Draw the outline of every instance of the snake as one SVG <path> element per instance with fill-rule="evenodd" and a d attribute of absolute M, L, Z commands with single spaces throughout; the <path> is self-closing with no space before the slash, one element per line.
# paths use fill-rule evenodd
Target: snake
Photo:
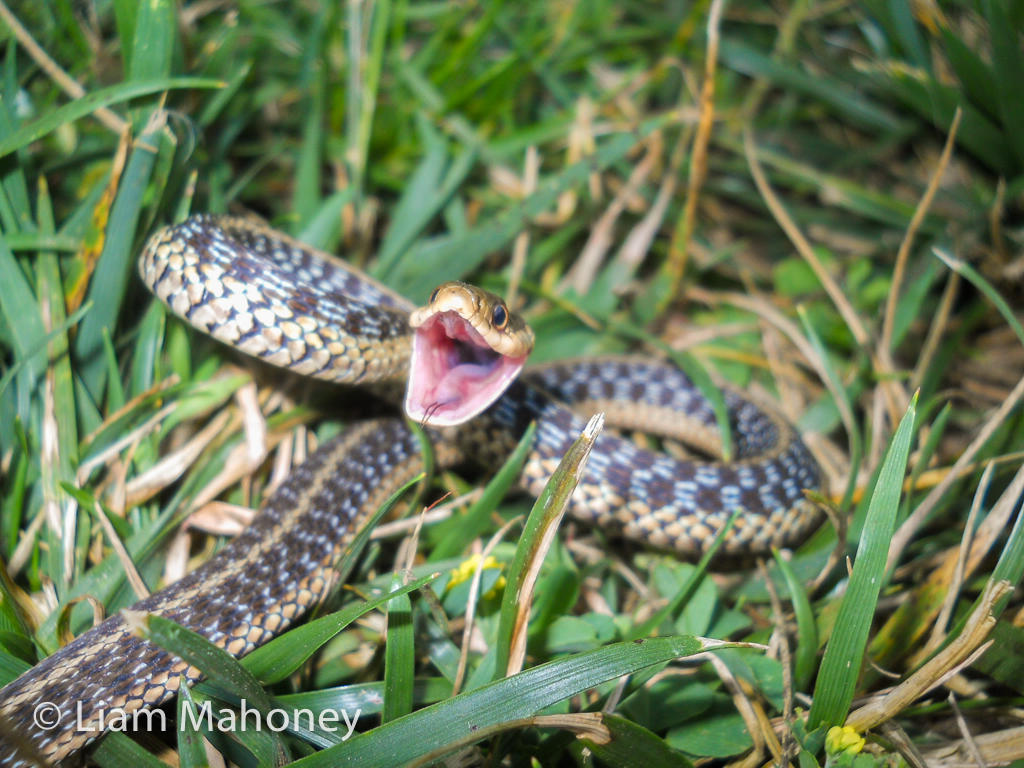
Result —
<path fill-rule="evenodd" d="M 302 375 L 354 386 L 405 379 L 412 369 L 426 371 L 425 383 L 409 384 L 403 398 L 410 417 L 427 424 L 436 463 L 445 467 L 471 459 L 485 467 L 500 465 L 532 422 L 537 428 L 520 477 L 526 491 L 537 495 L 585 423 L 584 413 L 612 413 L 622 429 L 650 431 L 714 452 L 721 446 L 714 407 L 686 375 L 668 361 L 640 358 L 598 358 L 543 364 L 520 372 L 533 341 L 531 332 L 500 298 L 462 283 L 443 284 L 422 309 L 339 258 L 305 245 L 253 218 L 199 214 L 154 233 L 140 254 L 141 281 L 174 313 L 199 330 L 255 358 Z M 194 631 L 239 658 L 291 627 L 333 589 L 338 555 L 389 494 L 423 470 L 422 443 L 405 419 L 395 416 L 362 421 L 323 444 L 268 498 L 248 528 L 184 578 L 138 602 L 133 610 L 160 614 Z M 725 555 L 751 557 L 800 543 L 819 523 L 818 510 L 804 491 L 822 488 L 822 471 L 794 429 L 776 410 L 727 388 L 723 393 L 735 442 L 733 459 L 677 458 L 644 449 L 627 434 L 600 434 L 570 504 L 569 514 L 651 547 L 697 557 L 725 531 L 719 546 Z M 158 705 L 201 677 L 201 671 L 135 633 L 120 613 L 91 628 L 0 690 L 0 766 L 67 762 L 103 732 L 95 726 L 104 711 L 133 712 Z M 41 702 L 52 706 L 44 728 L 36 716 Z"/>

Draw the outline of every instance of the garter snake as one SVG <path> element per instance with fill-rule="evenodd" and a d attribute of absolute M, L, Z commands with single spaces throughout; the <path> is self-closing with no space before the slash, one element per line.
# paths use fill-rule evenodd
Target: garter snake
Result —
<path fill-rule="evenodd" d="M 153 235 L 139 260 L 142 279 L 160 299 L 197 328 L 253 356 L 306 375 L 347 383 L 365 383 L 403 375 L 410 365 L 409 317 L 413 307 L 404 299 L 346 264 L 249 219 L 200 215 Z M 365 422 L 323 445 L 269 498 L 251 526 L 190 575 L 135 605 L 135 609 L 160 613 L 196 631 L 237 657 L 244 655 L 294 623 L 330 589 L 337 555 L 391 490 L 420 471 L 420 448 L 404 421 L 394 418 Z M 530 336 L 497 298 L 457 284 L 434 297 L 435 310 L 414 312 L 413 321 L 429 337 L 451 332 L 472 341 L 508 330 L 484 341 L 501 353 L 496 357 L 480 348 L 425 352 L 427 368 L 459 370 L 454 379 L 407 391 L 406 406 L 421 419 L 446 426 L 487 408 L 470 429 L 435 430 L 437 460 L 444 465 L 469 457 L 488 466 L 501 460 L 531 420 L 539 427 L 521 482 L 536 494 L 584 423 L 563 402 L 613 412 L 630 427 L 676 436 L 700 446 L 715 446 L 715 417 L 708 402 L 682 373 L 666 363 L 632 359 L 590 360 L 542 366 L 514 382 L 492 407 L 460 399 L 465 382 L 498 379 L 504 387 L 526 355 L 510 336 Z M 733 462 L 680 460 L 642 450 L 629 440 L 606 434 L 598 440 L 569 512 L 644 543 L 693 555 L 704 551 L 737 508 L 743 510 L 722 546 L 732 555 L 752 555 L 799 542 L 817 523 L 817 513 L 802 491 L 820 486 L 819 467 L 785 420 L 734 392 L 726 391 L 737 451 Z M 130 632 L 120 616 L 114 616 L 80 636 L 0 691 L 0 765 L 26 764 L 33 753 L 51 762 L 63 761 L 97 736 L 87 728 L 101 710 L 131 711 L 160 703 L 175 693 L 181 675 L 193 683 L 199 671 Z M 60 725 L 47 730 L 32 721 L 40 702 L 54 703 Z M 480 315 L 468 325 L 450 319 L 455 303 L 462 315 Z"/>

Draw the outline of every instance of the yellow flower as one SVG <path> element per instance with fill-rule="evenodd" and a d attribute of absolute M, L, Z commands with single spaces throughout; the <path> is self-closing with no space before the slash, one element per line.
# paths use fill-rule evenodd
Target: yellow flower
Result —
<path fill-rule="evenodd" d="M 826 752 L 830 755 L 848 754 L 852 756 L 860 753 L 865 744 L 865 740 L 854 728 L 847 726 L 834 726 L 827 732 L 825 744 Z"/>
<path fill-rule="evenodd" d="M 494 556 L 489 556 L 481 563 L 481 555 L 473 554 L 453 570 L 446 589 L 449 590 L 470 579 L 478 569 L 501 569 L 501 565 Z M 486 593 L 485 597 L 491 597 L 497 594 L 506 585 L 506 578 L 500 576 L 490 590 Z"/>

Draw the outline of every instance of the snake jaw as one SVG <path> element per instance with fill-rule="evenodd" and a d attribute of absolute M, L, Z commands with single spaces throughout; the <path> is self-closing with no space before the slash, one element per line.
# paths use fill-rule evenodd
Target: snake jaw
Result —
<path fill-rule="evenodd" d="M 525 363 L 527 355 L 518 356 L 504 355 L 492 349 L 482 335 L 465 319 L 455 311 L 444 311 L 433 315 L 417 327 L 413 338 L 409 380 L 405 401 L 407 416 L 423 424 L 440 427 L 460 424 L 479 414 L 495 401 L 518 375 Z"/>

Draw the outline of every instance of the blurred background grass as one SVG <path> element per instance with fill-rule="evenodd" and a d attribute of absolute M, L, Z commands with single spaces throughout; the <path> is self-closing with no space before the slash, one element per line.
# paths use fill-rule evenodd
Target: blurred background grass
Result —
<path fill-rule="evenodd" d="M 123 540 L 151 589 L 214 549 L 215 539 L 181 532 L 180 522 L 198 510 L 207 528 L 230 529 L 224 510 L 252 506 L 308 444 L 339 427 L 336 415 L 300 383 L 239 369 L 240 359 L 166 318 L 134 277 L 134 259 L 150 231 L 191 211 L 251 211 L 310 243 L 342 254 L 413 299 L 422 300 L 440 279 L 469 278 L 514 299 L 538 332 L 537 360 L 637 349 L 638 327 L 738 384 L 768 390 L 803 431 L 830 478 L 829 500 L 850 518 L 847 553 L 856 551 L 883 454 L 915 390 L 921 390 L 908 475 L 882 598 L 866 600 L 860 625 L 873 630 L 867 665 L 849 690 L 868 697 L 916 667 L 943 642 L 994 573 L 1015 583 L 1022 564 L 1009 517 L 967 519 L 970 509 L 1012 513 L 1019 490 L 1010 482 L 1024 444 L 1019 401 L 1024 362 L 1019 324 L 1024 154 L 1024 2 L 886 3 L 527 2 L 77 3 L 55 0 L 2 6 L 6 42 L 0 88 L 0 334 L 0 456 L 3 471 L 2 550 L 9 569 L 0 634 L 4 680 L 53 647 L 65 623 L 79 632 L 93 617 L 75 596 L 92 594 L 111 612 L 133 599 L 104 527 Z M 808 736 L 796 711 L 833 682 L 815 675 L 845 590 L 845 568 L 827 568 L 837 534 L 828 525 L 793 557 L 794 582 L 775 580 L 785 601 L 811 580 L 806 620 L 788 636 L 803 666 L 791 680 L 763 578 L 742 574 L 710 578 L 663 622 L 660 630 L 773 643 L 772 658 L 750 653 L 632 686 L 620 710 L 667 747 L 693 757 L 822 760 L 822 736 Z M 693 566 L 617 544 L 569 523 L 540 587 L 529 651 L 538 662 L 622 638 L 688 583 Z M 890 725 L 874 730 L 871 760 L 918 759 L 943 745 L 966 749 L 955 720 L 962 708 L 968 732 L 1016 744 L 1022 658 L 1018 599 L 996 627 L 1001 642 L 929 699 L 892 705 Z M 340 635 L 321 662 L 304 676 L 315 685 L 377 680 L 379 624 Z M 586 763 L 572 740 L 527 730 L 490 743 L 493 758 L 552 754 Z M 380 546 L 359 573 L 364 582 L 393 567 Z M 813 727 L 842 724 L 848 702 L 811 716 Z M 247 419 L 265 420 L 262 453 L 245 441 Z M 444 629 L 429 622 L 419 640 L 427 657 Z M 467 597 L 454 590 L 443 605 L 458 623 Z M 506 518 L 525 508 L 515 499 L 500 511 Z M 417 703 L 446 697 L 432 688 Z"/>

